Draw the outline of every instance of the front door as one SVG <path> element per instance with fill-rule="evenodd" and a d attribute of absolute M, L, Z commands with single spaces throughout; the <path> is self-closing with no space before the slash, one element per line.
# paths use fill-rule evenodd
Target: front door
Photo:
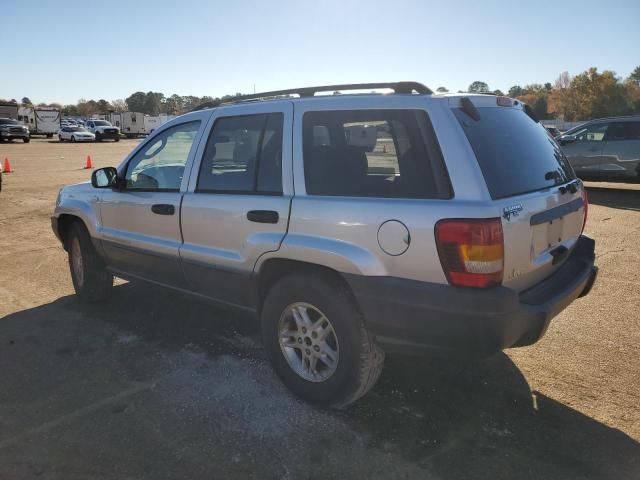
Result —
<path fill-rule="evenodd" d="M 181 187 L 188 185 L 185 176 L 193 157 L 200 130 L 204 128 L 204 120 L 194 120 L 175 125 L 154 136 L 141 146 L 124 167 L 120 174 L 124 175 L 125 183 L 120 190 L 108 190 L 103 194 L 100 207 L 101 223 L 100 233 L 108 264 L 112 269 L 160 283 L 181 287 L 184 281 L 179 262 L 179 249 L 182 239 L 180 228 L 180 215 Z"/>
<path fill-rule="evenodd" d="M 609 124 L 607 123 L 598 123 L 589 125 L 575 133 L 575 142 L 562 145 L 562 149 L 575 171 L 577 175 L 582 177 L 597 176 L 600 174 L 601 165 L 601 160 L 604 144 L 604 140 Z"/>
<path fill-rule="evenodd" d="M 290 203 L 293 190 L 291 175 L 291 147 L 292 105 L 290 101 L 258 103 L 217 110 L 206 144 L 202 141 L 197 158 L 203 157 L 199 166 L 194 165 L 188 192 L 184 195 L 182 207 L 182 230 L 184 241 L 180 251 L 183 269 L 190 289 L 222 302 L 247 307 L 253 307 L 251 278 L 256 260 L 265 252 L 277 250 L 287 231 Z"/>
<path fill-rule="evenodd" d="M 608 130 L 606 135 L 601 164 L 602 173 L 608 176 L 624 179 L 635 180 L 640 178 L 640 121 L 625 121 L 623 122 L 613 122 Z"/>

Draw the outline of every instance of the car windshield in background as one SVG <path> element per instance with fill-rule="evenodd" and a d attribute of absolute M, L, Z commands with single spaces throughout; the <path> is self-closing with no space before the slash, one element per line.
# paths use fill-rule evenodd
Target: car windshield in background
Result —
<path fill-rule="evenodd" d="M 0 125 L 22 125 L 22 123 L 12 119 L 0 119 Z"/>
<path fill-rule="evenodd" d="M 109 122 L 105 121 L 94 121 L 94 124 L 97 126 L 111 126 L 111 124 Z"/>
<path fill-rule="evenodd" d="M 474 120 L 458 107 L 453 110 L 473 149 L 491 195 L 495 199 L 513 196 L 562 184 L 576 178 L 566 158 L 555 141 L 549 137 L 544 128 L 519 109 L 515 108 L 489 107 L 478 107 L 479 120 Z"/>
<path fill-rule="evenodd" d="M 75 132 L 87 132 L 87 130 L 85 128 L 81 127 L 69 127 L 70 131 Z"/>

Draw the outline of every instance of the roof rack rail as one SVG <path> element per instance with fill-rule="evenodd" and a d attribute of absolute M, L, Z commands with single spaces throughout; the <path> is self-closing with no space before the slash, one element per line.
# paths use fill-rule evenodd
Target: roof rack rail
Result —
<path fill-rule="evenodd" d="M 347 90 L 391 89 L 397 94 L 410 94 L 414 92 L 421 94 L 432 94 L 433 92 L 430 88 L 418 82 L 408 81 L 401 81 L 399 82 L 373 83 L 349 84 L 343 84 L 307 87 L 272 91 L 236 96 L 221 102 L 216 101 L 212 102 L 206 102 L 196 107 L 192 111 L 200 110 L 214 107 L 220 105 L 253 100 L 265 99 L 296 94 L 302 98 L 307 97 L 312 97 L 319 92 L 331 92 Z"/>
<path fill-rule="evenodd" d="M 429 88 L 422 84 L 417 82 L 402 81 L 400 82 L 374 83 L 350 84 L 343 84 L 308 87 L 280 90 L 244 95 L 232 98 L 231 102 L 248 100 L 288 95 L 297 94 L 301 97 L 311 97 L 320 92 L 338 91 L 347 90 L 359 90 L 380 89 L 384 88 L 391 89 L 397 94 L 409 94 L 415 92 L 419 94 L 429 94 L 433 93 Z"/>

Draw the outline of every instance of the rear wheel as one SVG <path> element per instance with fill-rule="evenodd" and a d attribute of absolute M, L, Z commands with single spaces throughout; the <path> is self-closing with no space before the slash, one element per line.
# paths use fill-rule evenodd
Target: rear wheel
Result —
<path fill-rule="evenodd" d="M 74 143 L 76 142 L 76 138 L 75 136 L 71 136 L 71 142 Z"/>
<path fill-rule="evenodd" d="M 64 140 L 62 136 L 59 136 L 59 141 L 60 143 L 64 142 Z"/>
<path fill-rule="evenodd" d="M 113 139 L 116 141 L 114 142 L 119 142 L 120 139 L 118 138 Z"/>
<path fill-rule="evenodd" d="M 46 134 L 46 138 L 50 139 L 51 138 L 53 137 L 53 134 Z"/>
<path fill-rule="evenodd" d="M 304 400 L 316 404 L 340 408 L 352 403 L 365 394 L 376 382 L 382 370 L 384 354 L 375 344 L 346 286 L 320 274 L 294 274 L 280 280 L 269 292 L 263 306 L 261 318 L 263 339 L 267 353 L 276 372 L 287 387 Z"/>
<path fill-rule="evenodd" d="M 71 225 L 67 241 L 67 247 L 71 276 L 75 291 L 80 301 L 86 303 L 99 301 L 108 297 L 113 285 L 113 275 L 107 270 L 105 264 L 96 251 L 86 228 L 81 222 L 77 221 Z"/>
<path fill-rule="evenodd" d="M 23 137 L 23 142 L 25 143 L 29 143 L 30 141 L 30 137 L 25 137 L 24 139 Z"/>

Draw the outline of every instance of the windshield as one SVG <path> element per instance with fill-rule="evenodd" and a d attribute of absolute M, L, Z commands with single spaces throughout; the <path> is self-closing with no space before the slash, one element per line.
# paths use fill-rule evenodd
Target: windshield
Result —
<path fill-rule="evenodd" d="M 81 127 L 70 127 L 69 130 L 73 132 L 87 132 L 87 130 L 85 128 Z"/>
<path fill-rule="evenodd" d="M 96 126 L 111 126 L 110 122 L 98 120 L 93 122 Z"/>
<path fill-rule="evenodd" d="M 21 125 L 23 124 L 13 119 L 0 119 L 0 125 Z"/>
<path fill-rule="evenodd" d="M 521 110 L 516 108 L 478 107 L 479 120 L 474 120 L 461 109 L 453 109 L 455 115 L 463 129 L 473 149 L 491 195 L 495 199 L 513 196 L 546 188 L 565 183 L 575 178 L 575 174 L 557 143 L 549 136 L 541 125 L 533 120 Z"/>

